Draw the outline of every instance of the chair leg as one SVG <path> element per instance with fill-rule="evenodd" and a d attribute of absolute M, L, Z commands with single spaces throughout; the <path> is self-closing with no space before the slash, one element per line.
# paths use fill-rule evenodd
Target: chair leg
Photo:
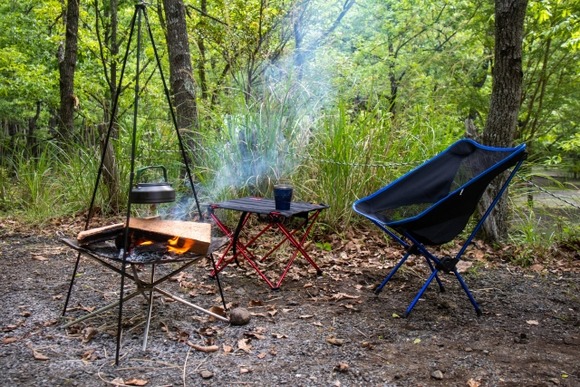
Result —
<path fill-rule="evenodd" d="M 437 278 L 438 270 L 434 268 L 434 270 L 431 274 L 428 279 L 423 285 L 422 287 L 413 300 L 409 305 L 405 313 L 404 317 L 407 317 L 426 290 L 434 278 Z"/>
<path fill-rule="evenodd" d="M 461 286 L 468 297 L 473 306 L 475 310 L 477 315 L 480 316 L 482 315 L 482 312 L 478 304 L 461 276 L 456 269 L 453 272 L 458 280 L 460 282 Z"/>
<path fill-rule="evenodd" d="M 404 263 L 412 253 L 411 251 L 408 251 L 404 256 L 396 265 L 385 278 L 381 283 L 375 290 L 374 292 L 378 295 L 382 290 L 387 283 Z"/>
<path fill-rule="evenodd" d="M 443 284 L 438 275 L 435 275 L 435 278 L 439 286 L 439 289 L 441 293 L 445 292 L 445 288 Z M 431 261 L 431 260 L 426 257 L 425 258 L 431 270 L 431 272 L 434 272 L 436 269 Z"/>

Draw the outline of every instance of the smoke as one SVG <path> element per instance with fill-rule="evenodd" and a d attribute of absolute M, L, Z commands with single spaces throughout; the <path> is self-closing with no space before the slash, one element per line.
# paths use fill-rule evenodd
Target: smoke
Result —
<path fill-rule="evenodd" d="M 310 17 L 305 17 L 306 13 L 301 14 L 300 27 L 311 34 L 303 33 L 300 47 L 272 62 L 264 62 L 261 67 L 259 80 L 251 85 L 252 94 L 250 100 L 245 93 L 242 98 L 232 94 L 231 100 L 241 100 L 245 102 L 228 106 L 228 113 L 219 118 L 221 124 L 218 141 L 206 148 L 208 174 L 212 178 L 195 184 L 200 202 L 207 203 L 245 196 L 261 196 L 266 197 L 272 193 L 273 185 L 279 182 L 292 182 L 298 168 L 305 159 L 312 137 L 316 135 L 319 121 L 330 104 L 334 103 L 335 94 L 331 84 L 331 77 L 336 62 L 327 58 L 318 61 L 320 45 L 308 44 L 309 35 L 313 41 L 320 38 L 322 25 L 330 26 L 336 15 L 336 8 L 323 1 L 317 2 L 324 10 L 314 8 L 314 0 L 306 3 Z M 189 209 L 178 213 L 184 216 L 197 211 L 192 198 L 182 205 Z M 240 95 L 248 90 L 247 85 L 240 85 Z M 329 16 L 328 23 L 323 23 L 321 18 Z"/>

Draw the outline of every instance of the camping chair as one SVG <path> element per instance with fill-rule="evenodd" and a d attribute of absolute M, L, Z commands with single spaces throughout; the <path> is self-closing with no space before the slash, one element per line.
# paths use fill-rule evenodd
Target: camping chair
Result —
<path fill-rule="evenodd" d="M 454 273 L 479 317 L 481 310 L 456 267 L 468 246 L 505 191 L 526 157 L 525 143 L 512 148 L 486 147 L 470 139 L 463 139 L 454 143 L 441 153 L 374 193 L 355 202 L 352 208 L 358 213 L 366 217 L 406 249 L 405 254 L 375 290 L 378 295 L 386 284 L 409 257 L 414 254 L 423 256 L 431 270 L 431 274 L 406 310 L 405 317 L 410 313 L 434 278 L 439 285 L 440 291 L 445 291 L 438 272 Z M 428 251 L 427 246 L 436 246 L 452 241 L 465 229 L 481 198 L 489 184 L 499 175 L 511 168 L 511 172 L 471 232 L 455 257 L 438 257 Z"/>

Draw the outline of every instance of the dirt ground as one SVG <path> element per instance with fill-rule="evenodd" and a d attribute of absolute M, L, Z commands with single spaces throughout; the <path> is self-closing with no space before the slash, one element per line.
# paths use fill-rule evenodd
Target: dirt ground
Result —
<path fill-rule="evenodd" d="M 477 245 L 468 250 L 464 277 L 484 313 L 478 317 L 452 274 L 441 276 L 448 290 L 441 294 L 433 283 L 408 318 L 401 316 L 428 274 L 422 262 L 407 264 L 377 297 L 372 291 L 398 259 L 401 251 L 386 245 L 382 237 L 370 231 L 339 236 L 317 234 L 308 249 L 325 274 L 320 277 L 300 256 L 279 291 L 271 291 L 247 264 L 227 266 L 220 278 L 229 310 L 240 305 L 252 314 L 248 325 L 232 326 L 160 295 L 156 297 L 147 349 L 142 349 L 146 305 L 141 296 L 125 302 L 120 365 L 114 365 L 117 308 L 64 330 L 61 324 L 119 298 L 119 277 L 94 260 L 82 257 L 67 315 L 61 316 L 77 252 L 61 243 L 60 238 L 74 236 L 79 224 L 55 224 L 41 231 L 24 230 L 10 221 L 0 221 L 0 309 L 0 385 L 67 386 L 145 385 L 150 386 L 244 385 L 351 386 L 580 386 L 580 258 L 577 251 L 555 252 L 552 262 L 541 262 L 525 270 L 508 263 L 509 251 L 495 252 Z M 221 304 L 215 280 L 209 278 L 210 262 L 202 260 L 163 286 L 204 309 Z M 265 269 L 270 273 L 281 270 L 274 263 Z"/>

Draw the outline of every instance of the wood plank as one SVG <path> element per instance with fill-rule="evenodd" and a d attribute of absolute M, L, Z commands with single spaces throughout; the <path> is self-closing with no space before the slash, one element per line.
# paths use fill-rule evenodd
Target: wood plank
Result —
<path fill-rule="evenodd" d="M 124 227 L 124 223 L 119 223 L 111 225 L 95 228 L 82 231 L 78 234 L 77 239 L 79 245 L 86 245 L 91 243 L 103 241 L 113 239 L 123 231 Z"/>
<path fill-rule="evenodd" d="M 193 246 L 190 250 L 197 254 L 206 254 L 211 243 L 211 224 L 186 221 L 151 219 L 131 218 L 129 222 L 129 228 L 152 232 L 166 236 L 170 238 L 176 236 L 193 240 L 195 242 Z"/>

